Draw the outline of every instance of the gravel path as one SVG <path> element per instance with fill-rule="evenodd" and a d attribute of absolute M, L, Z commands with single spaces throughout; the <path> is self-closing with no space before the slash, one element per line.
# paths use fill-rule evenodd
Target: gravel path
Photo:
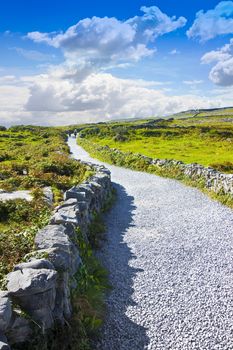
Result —
<path fill-rule="evenodd" d="M 108 350 L 140 350 L 144 349 L 179 350 L 216 350 L 233 350 L 233 211 L 212 200 L 197 190 L 185 186 L 179 182 L 143 173 L 107 165 L 112 173 L 112 179 L 118 191 L 117 203 L 107 216 L 108 231 L 107 236 L 108 240 L 101 252 L 101 256 L 109 270 L 111 282 L 114 288 L 107 300 L 108 314 L 102 337 L 95 349 Z M 81 147 L 75 145 L 75 139 L 70 139 L 69 143 L 74 156 L 83 160 L 93 161 Z"/>

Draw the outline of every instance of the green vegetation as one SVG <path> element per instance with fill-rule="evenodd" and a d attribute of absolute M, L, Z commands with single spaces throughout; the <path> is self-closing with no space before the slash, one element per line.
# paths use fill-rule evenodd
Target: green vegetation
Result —
<path fill-rule="evenodd" d="M 0 188 L 11 191 L 19 189 L 31 189 L 36 187 L 51 186 L 58 190 L 66 190 L 75 183 L 79 183 L 85 175 L 86 168 L 76 161 L 69 158 L 69 150 L 66 141 L 66 133 L 54 128 L 48 128 L 25 126 L 11 127 L 6 131 L 0 131 Z"/>
<path fill-rule="evenodd" d="M 52 208 L 45 202 L 42 188 L 46 186 L 51 186 L 54 194 L 54 205 L 57 205 L 59 201 L 63 199 L 63 192 L 70 187 L 83 181 L 89 174 L 88 169 L 82 164 L 70 158 L 69 157 L 69 151 L 66 141 L 66 133 L 56 128 L 50 128 L 26 126 L 17 126 L 6 130 L 0 127 L 0 188 L 8 191 L 12 191 L 20 189 L 27 189 L 32 191 L 33 199 L 30 203 L 21 199 L 0 202 L 0 288 L 4 286 L 4 277 L 12 268 L 17 263 L 28 253 L 33 249 L 34 236 L 38 229 L 47 224 Z"/>
<path fill-rule="evenodd" d="M 72 304 L 74 308 L 74 315 L 72 321 L 71 327 L 73 331 L 71 337 L 73 346 L 69 349 L 88 350 L 92 349 L 91 344 L 91 340 L 98 336 L 100 327 L 102 326 L 105 315 L 105 296 L 107 291 L 111 289 L 108 280 L 108 272 L 102 265 L 96 257 L 94 251 L 100 247 L 104 239 L 106 228 L 104 222 L 103 214 L 111 208 L 116 198 L 116 194 L 114 189 L 103 205 L 100 213 L 93 213 L 93 217 L 88 229 L 88 243 L 79 228 L 77 231 L 77 236 L 76 243 L 79 248 L 83 264 L 77 273 L 75 277 L 77 283 L 77 287 L 73 293 L 72 298 Z"/>
<path fill-rule="evenodd" d="M 132 122 L 112 123 L 100 124 L 84 128 L 81 132 L 82 137 L 101 146 L 107 146 L 118 149 L 124 152 L 140 153 L 151 158 L 170 159 L 180 160 L 186 163 L 191 163 L 195 162 L 207 166 L 211 166 L 221 171 L 233 173 L 233 113 L 225 116 L 217 116 L 215 115 L 207 117 L 200 116 L 178 119 L 156 120 L 151 120 Z"/>
<path fill-rule="evenodd" d="M 111 288 L 108 281 L 108 271 L 102 265 L 94 253 L 96 248 L 100 246 L 101 242 L 104 238 L 105 228 L 103 217 L 103 213 L 111 207 L 116 197 L 114 190 L 111 195 L 104 204 L 100 214 L 93 213 L 93 219 L 88 230 L 88 242 L 79 228 L 76 229 L 76 234 L 75 243 L 78 247 L 82 261 L 82 265 L 70 282 L 78 287 L 72 290 L 71 296 L 73 311 L 72 319 L 64 325 L 59 326 L 42 336 L 38 325 L 34 324 L 34 335 L 29 343 L 20 345 L 16 350 L 57 350 L 55 349 L 68 350 L 74 349 L 79 350 L 91 350 L 93 341 L 99 336 L 99 330 L 103 323 L 105 315 L 105 295 Z"/>
<path fill-rule="evenodd" d="M 97 244 L 99 247 L 100 241 L 103 237 L 105 231 L 105 227 L 101 215 L 98 218 L 98 240 L 96 237 L 94 242 L 95 246 L 91 243 L 87 243 L 79 230 L 77 233 L 77 242 L 83 263 L 76 276 L 77 283 L 77 287 L 72 296 L 72 304 L 74 308 L 74 316 L 72 321 L 74 333 L 76 333 L 78 328 L 82 337 L 78 339 L 78 343 L 83 345 L 82 349 L 91 349 L 90 343 L 90 339 L 98 335 L 98 331 L 103 322 L 105 311 L 105 305 L 104 301 L 106 292 L 110 289 L 108 281 L 108 272 L 94 255 L 93 250 Z M 92 236 L 93 230 L 91 234 Z"/>
<path fill-rule="evenodd" d="M 221 110 L 192 112 L 174 115 L 174 118 L 160 119 L 154 119 L 131 121 L 104 123 L 85 126 L 80 133 L 79 143 L 93 156 L 109 163 L 134 169 L 154 173 L 161 176 L 168 177 L 180 180 L 191 186 L 197 187 L 206 192 L 212 197 L 233 208 L 233 201 L 232 196 L 219 193 L 217 194 L 207 190 L 203 181 L 199 179 L 191 180 L 184 175 L 178 166 L 161 167 L 151 166 L 146 157 L 164 159 L 173 159 L 187 163 L 198 163 L 206 166 L 210 166 L 222 172 L 229 173 L 233 173 L 233 109 L 223 109 Z"/>
<path fill-rule="evenodd" d="M 89 152 L 92 157 L 97 158 L 108 163 L 129 168 L 136 170 L 143 171 L 158 175 L 164 177 L 173 178 L 181 181 L 190 186 L 198 188 L 207 194 L 211 197 L 232 208 L 233 208 L 233 200 L 232 195 L 228 195 L 220 193 L 216 193 L 212 191 L 206 189 L 204 180 L 200 178 L 195 179 L 191 179 L 183 174 L 179 166 L 172 165 L 164 167 L 155 166 L 150 164 L 150 159 L 140 154 L 131 152 L 124 152 L 113 149 L 106 146 L 101 146 L 88 140 L 81 138 L 78 143 Z"/>

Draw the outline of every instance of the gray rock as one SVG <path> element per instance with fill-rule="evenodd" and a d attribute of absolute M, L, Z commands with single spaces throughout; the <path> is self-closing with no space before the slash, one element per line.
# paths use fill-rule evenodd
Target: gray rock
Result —
<path fill-rule="evenodd" d="M 72 198 L 74 198 L 78 200 L 79 201 L 83 201 L 90 202 L 94 193 L 93 192 L 88 183 L 84 183 L 84 184 L 77 186 L 75 186 L 68 190 L 64 195 L 64 199 L 66 200 Z"/>
<path fill-rule="evenodd" d="M 44 259 L 33 259 L 30 261 L 25 263 L 21 263 L 19 264 L 14 267 L 14 271 L 21 270 L 28 268 L 37 269 L 48 269 L 53 270 L 54 268 L 53 264 L 48 260 Z"/>
<path fill-rule="evenodd" d="M 70 295 L 70 286 L 69 279 L 70 281 L 69 274 L 66 272 L 59 274 L 59 276 L 57 280 L 56 290 L 56 294 L 55 307 L 53 313 L 54 319 L 60 323 L 64 324 L 65 320 L 69 319 L 71 316 L 71 310 L 72 310 L 71 306 Z"/>
<path fill-rule="evenodd" d="M 62 208 L 72 206 L 77 205 L 77 199 L 75 198 L 70 198 L 68 199 L 67 199 L 60 205 L 55 208 L 55 211 L 57 211 Z"/>
<path fill-rule="evenodd" d="M 62 225 L 47 225 L 44 229 L 40 230 L 36 236 L 35 240 L 35 244 L 37 248 L 42 250 L 47 249 L 56 248 L 53 252 L 54 259 L 51 260 L 55 267 L 59 265 L 64 268 L 69 270 L 70 274 L 74 274 L 77 270 L 81 262 L 78 250 L 76 246 L 72 241 L 71 238 L 74 237 L 74 231 L 72 226 L 66 227 Z"/>
<path fill-rule="evenodd" d="M 32 310 L 31 315 L 34 320 L 42 326 L 42 334 L 48 329 L 49 329 L 53 328 L 54 324 L 53 310 L 47 307 L 44 307 L 36 310 Z"/>
<path fill-rule="evenodd" d="M 33 294 L 45 292 L 45 291 L 50 289 L 54 286 L 57 276 L 57 272 L 53 270 L 45 269 L 37 269 L 27 268 L 22 270 L 17 270 L 8 274 L 7 277 L 8 282 L 7 287 L 10 295 L 16 297 L 33 295 Z"/>
<path fill-rule="evenodd" d="M 50 309 L 54 309 L 56 293 L 55 292 L 55 288 L 56 284 L 54 282 L 54 285 L 49 289 L 39 293 L 35 294 L 25 295 L 21 295 L 18 299 L 18 301 L 22 309 L 27 311 L 31 314 L 36 310 L 44 308 Z"/>
<path fill-rule="evenodd" d="M 5 332 L 9 325 L 11 320 L 12 314 L 12 308 L 10 300 L 8 297 L 6 292 L 0 292 L 0 332 Z"/>
<path fill-rule="evenodd" d="M 0 350 L 10 350 L 10 347 L 7 343 L 0 341 Z"/>
<path fill-rule="evenodd" d="M 22 190 L 18 191 L 10 192 L 3 191 L 5 192 L 0 193 L 0 201 L 14 200 L 17 199 L 24 199 L 28 201 L 32 201 L 33 198 L 30 191 L 26 190 Z"/>
<path fill-rule="evenodd" d="M 22 343 L 28 340 L 32 334 L 32 330 L 30 321 L 23 317 L 22 317 L 16 313 L 15 312 L 14 319 L 14 320 L 8 332 L 7 331 L 7 336 L 10 344 L 13 344 L 11 345 Z"/>
<path fill-rule="evenodd" d="M 67 232 L 70 228 L 71 227 L 68 228 L 62 225 L 47 225 L 46 227 L 38 231 L 38 232 L 35 238 L 35 244 L 37 249 L 41 249 L 56 248 L 68 249 L 71 247 L 72 243 L 69 238 Z"/>
<path fill-rule="evenodd" d="M 62 224 L 71 223 L 76 226 L 80 225 L 79 224 L 78 213 L 78 209 L 76 205 L 74 206 L 67 206 L 62 208 L 58 210 L 54 214 L 51 218 L 51 224 Z"/>
<path fill-rule="evenodd" d="M 53 192 L 51 187 L 45 187 L 44 186 L 43 191 L 45 198 L 46 202 L 50 205 L 54 204 L 53 203 L 54 195 L 53 197 Z"/>
<path fill-rule="evenodd" d="M 70 273 L 72 272 L 74 267 L 73 266 L 72 257 L 70 254 L 69 250 L 64 250 L 60 248 L 50 248 L 46 249 L 41 249 L 41 250 L 30 253 L 30 257 L 33 254 L 38 254 L 38 252 L 39 252 L 46 255 L 56 270 L 59 272 L 69 271 Z M 81 264 L 81 258 L 78 263 Z"/>
<path fill-rule="evenodd" d="M 64 197 L 64 199 L 65 201 L 71 199 L 75 199 L 79 201 L 84 201 L 86 198 L 86 193 L 81 191 L 80 191 L 78 187 L 72 187 L 72 188 L 65 192 Z"/>

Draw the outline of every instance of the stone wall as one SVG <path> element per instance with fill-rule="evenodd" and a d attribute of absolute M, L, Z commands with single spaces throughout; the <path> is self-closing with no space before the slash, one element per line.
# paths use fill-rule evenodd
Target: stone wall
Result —
<path fill-rule="evenodd" d="M 70 295 L 77 282 L 73 277 L 82 264 L 78 248 L 75 242 L 77 234 L 76 230 L 78 227 L 88 241 L 88 227 L 93 217 L 93 213 L 99 212 L 111 194 L 111 178 L 110 173 L 105 167 L 91 164 L 95 171 L 95 175 L 85 182 L 78 186 L 74 186 L 65 193 L 63 203 L 55 209 L 50 224 L 37 233 L 35 239 L 35 251 L 27 255 L 24 262 L 15 266 L 14 271 L 7 275 L 7 291 L 0 291 L 0 350 L 10 349 L 10 346 L 24 342 L 33 335 L 32 324 L 37 325 L 42 334 L 58 324 L 62 327 L 72 316 L 72 307 Z"/>
<path fill-rule="evenodd" d="M 169 167 L 173 166 L 178 167 L 183 174 L 187 177 L 196 180 L 203 179 L 205 182 L 205 187 L 217 193 L 221 192 L 221 193 L 233 195 L 233 174 L 222 173 L 210 167 L 205 167 L 199 164 L 194 163 L 190 164 L 184 164 L 182 161 L 153 159 L 150 164 L 160 167 Z"/>
<path fill-rule="evenodd" d="M 123 152 L 117 149 L 113 149 L 106 146 L 100 146 L 82 138 L 80 141 L 84 148 L 96 155 L 102 155 L 101 159 L 108 161 L 114 164 L 128 167 L 138 170 L 148 170 L 155 173 L 168 176 L 171 174 L 177 173 L 181 177 L 186 177 L 197 181 L 201 180 L 206 188 L 217 193 L 222 192 L 220 193 L 233 195 L 233 174 L 222 173 L 210 167 L 205 167 L 196 163 L 186 164 L 181 161 L 166 159 L 155 159 L 131 152 Z M 141 161 L 141 167 L 138 167 L 139 161 Z"/>
<path fill-rule="evenodd" d="M 138 157 L 145 160 L 149 165 L 157 167 L 160 169 L 164 169 L 169 171 L 169 169 L 175 168 L 179 170 L 182 174 L 188 178 L 195 180 L 203 180 L 206 188 L 213 191 L 217 193 L 220 192 L 225 194 L 229 194 L 233 195 L 233 174 L 222 173 L 210 167 L 205 167 L 199 164 L 195 163 L 190 164 L 186 164 L 181 161 L 178 161 L 170 159 L 154 159 L 138 154 Z M 114 152 L 121 152 L 115 149 Z"/>

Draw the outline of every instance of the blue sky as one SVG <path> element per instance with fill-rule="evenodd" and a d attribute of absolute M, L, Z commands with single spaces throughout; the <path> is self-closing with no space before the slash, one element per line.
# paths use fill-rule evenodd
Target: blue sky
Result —
<path fill-rule="evenodd" d="M 233 106 L 233 18 L 233 1 L 194 0 L 189 2 L 178 2 L 174 0 L 140 1 L 107 1 L 89 0 L 83 1 L 25 0 L 17 1 L 9 0 L 0 3 L 0 124 L 8 125 L 25 123 L 53 125 L 136 117 L 148 117 L 168 114 L 191 108 Z"/>

